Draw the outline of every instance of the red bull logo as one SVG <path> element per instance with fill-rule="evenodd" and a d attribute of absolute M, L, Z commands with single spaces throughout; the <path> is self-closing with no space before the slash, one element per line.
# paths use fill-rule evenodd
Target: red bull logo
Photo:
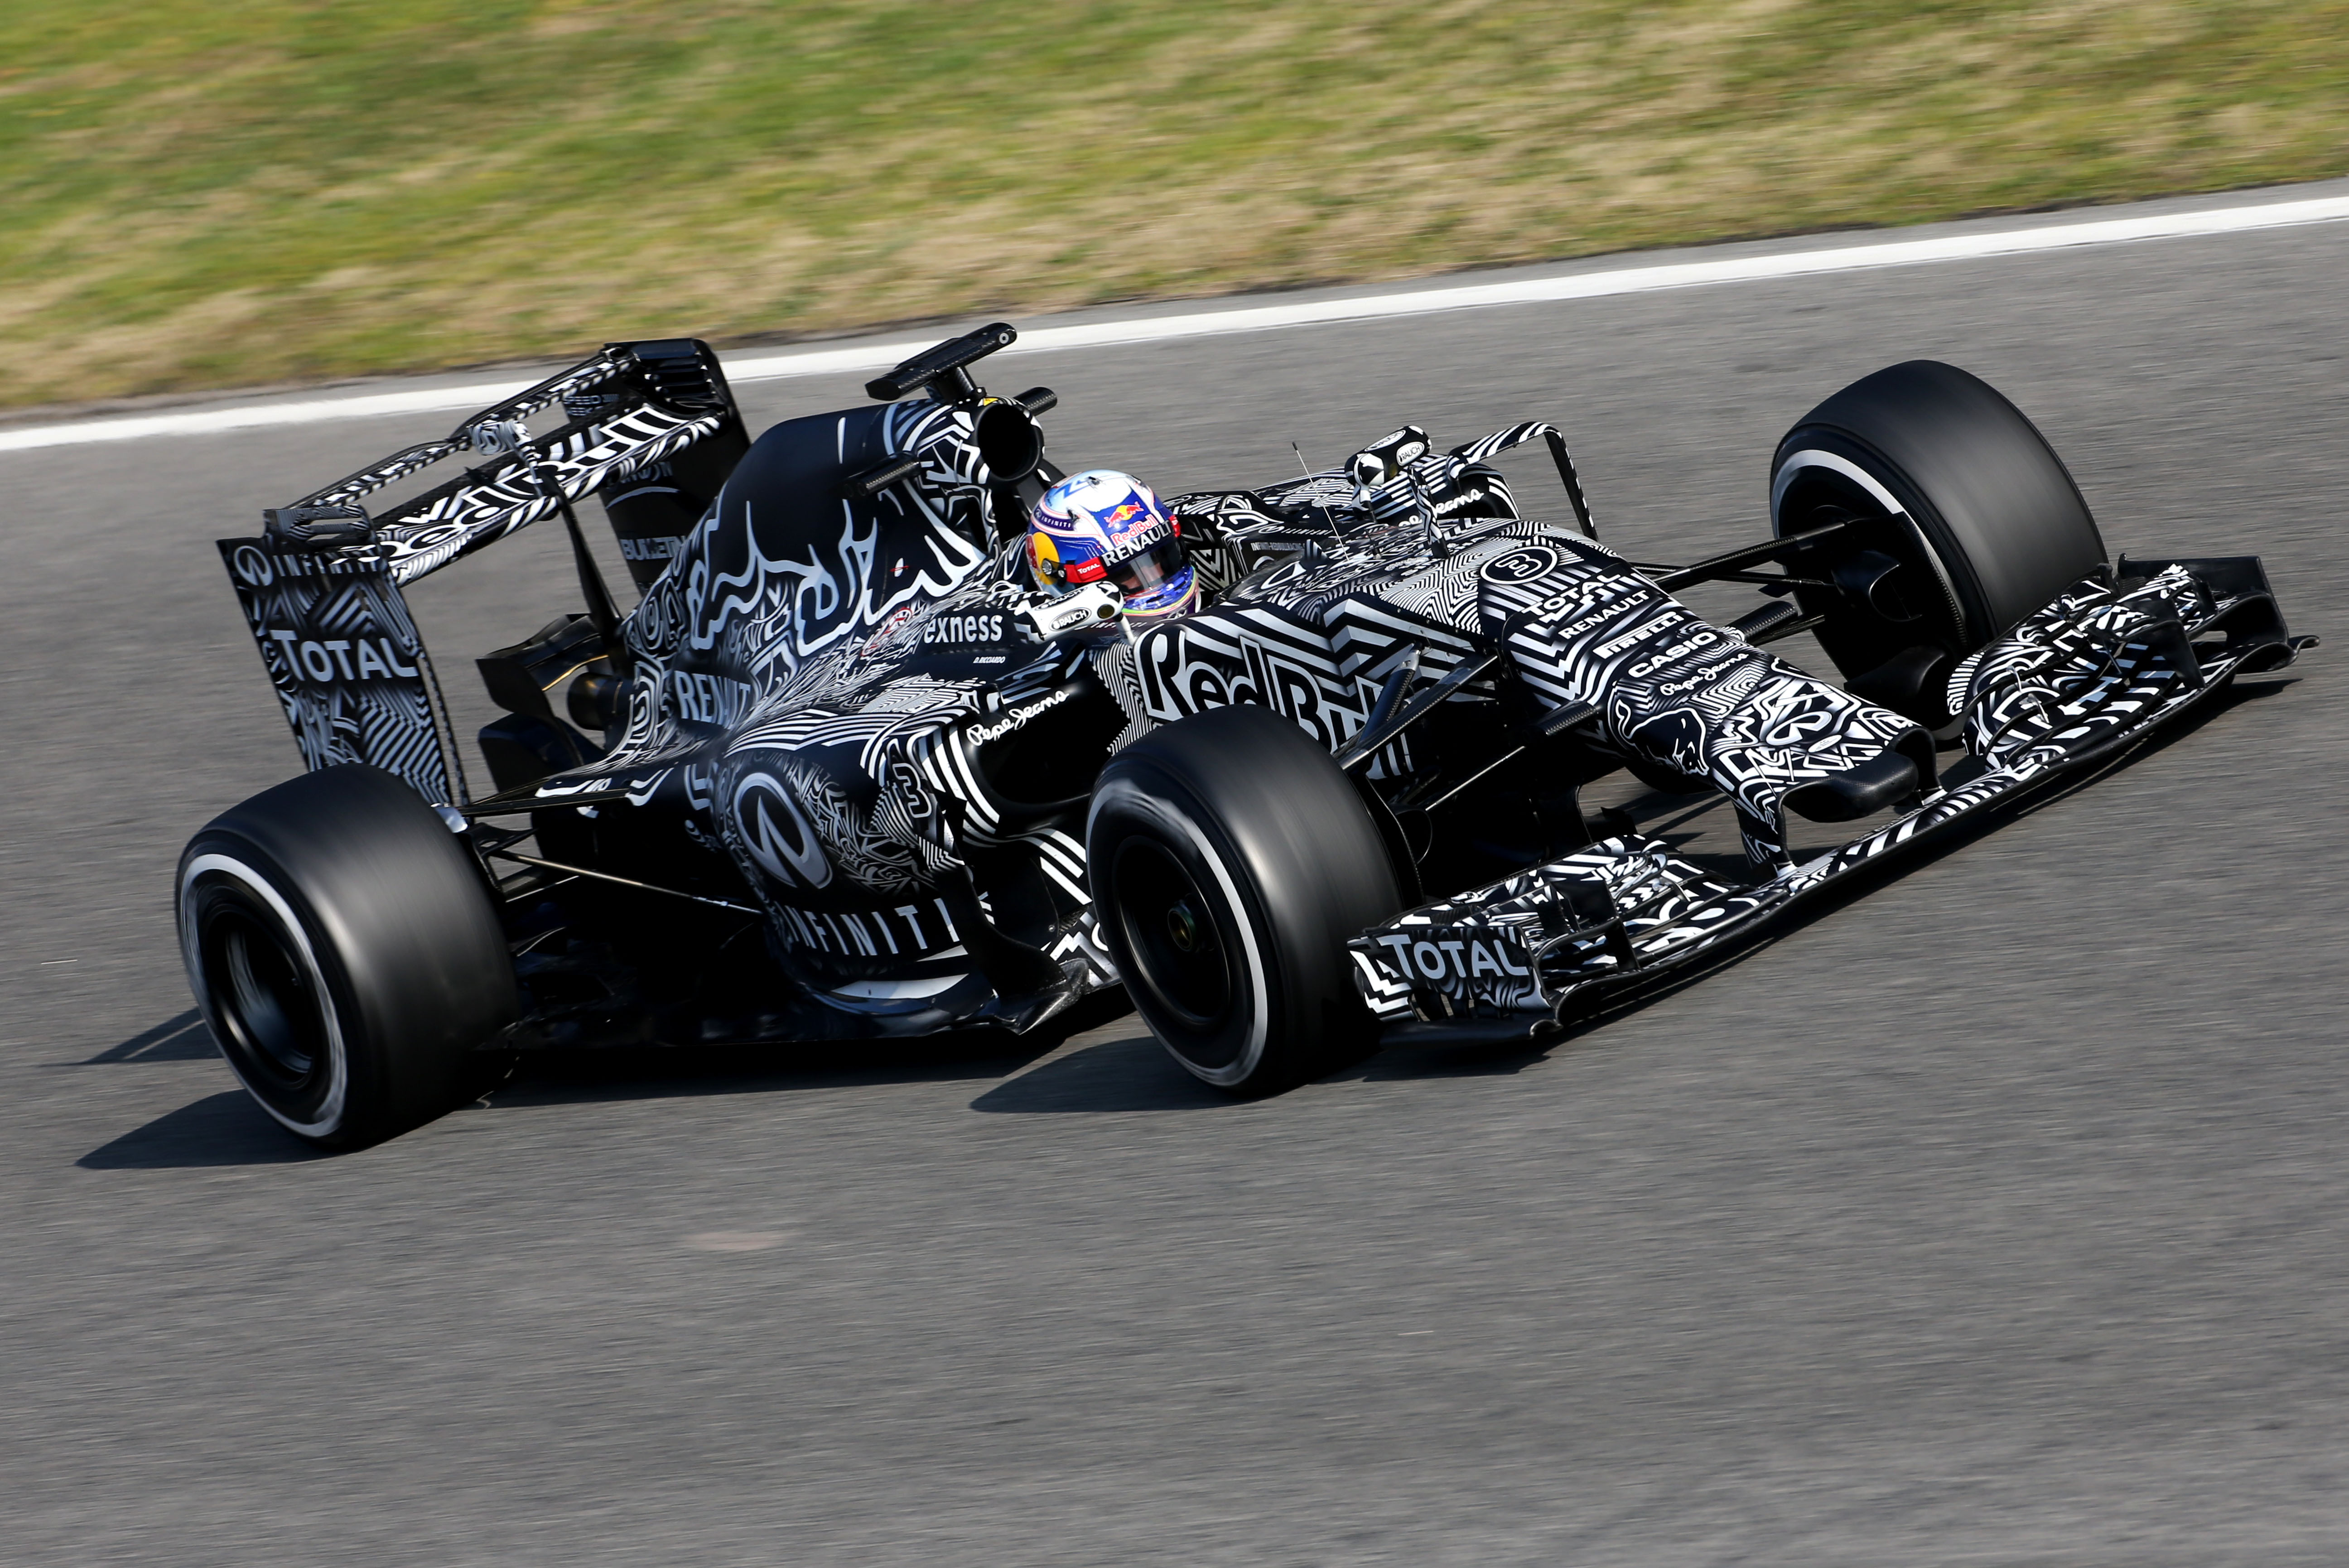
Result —
<path fill-rule="evenodd" d="M 1031 566 L 1039 578 L 1047 581 L 1057 581 L 1061 566 L 1059 551 L 1050 536 L 1040 532 L 1030 534 L 1029 544 Z"/>

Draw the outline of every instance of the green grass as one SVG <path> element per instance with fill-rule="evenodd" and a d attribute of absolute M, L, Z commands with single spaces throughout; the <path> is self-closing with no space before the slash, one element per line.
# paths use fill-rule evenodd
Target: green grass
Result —
<path fill-rule="evenodd" d="M 1942 0 L 1896 6 L 1860 0 L 1587 0 L 1553 4 L 871 0 L 761 5 L 695 0 L 7 0 L 0 23 L 0 333 L 15 368 L 0 404 L 20 405 L 569 353 L 612 337 L 689 333 L 719 338 L 823 332 L 892 320 L 1412 274 L 1674 243 L 2349 173 L 2349 0 Z"/>

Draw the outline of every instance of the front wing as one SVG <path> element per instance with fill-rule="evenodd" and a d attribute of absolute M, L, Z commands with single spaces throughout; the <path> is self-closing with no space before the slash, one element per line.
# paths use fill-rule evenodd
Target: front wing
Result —
<path fill-rule="evenodd" d="M 2257 557 L 2122 561 L 2117 588 L 2089 578 L 1952 671 L 1949 708 L 1962 718 L 1967 748 L 1977 763 L 1894 820 L 1833 850 L 1754 883 L 1724 877 L 1637 834 L 1612 837 L 1490 886 L 1420 906 L 1349 942 L 1358 989 L 1390 1038 L 1513 1038 L 1557 1022 L 1578 994 L 1668 972 L 1754 930 L 1774 916 L 1865 866 L 2058 779 L 2107 761 L 2221 689 L 2235 676 L 2279 670 L 2315 639 L 2289 637 Z"/>

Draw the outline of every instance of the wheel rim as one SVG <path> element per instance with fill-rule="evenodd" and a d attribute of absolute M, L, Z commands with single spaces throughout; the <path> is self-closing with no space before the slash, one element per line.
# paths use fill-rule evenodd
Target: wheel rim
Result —
<path fill-rule="evenodd" d="M 1208 898 L 1186 867 L 1160 843 L 1140 836 L 1128 838 L 1117 847 L 1112 870 L 1115 907 L 1124 944 L 1133 957 L 1131 980 L 1140 985 L 1155 1006 L 1185 1033 L 1195 1037 L 1217 1033 L 1231 1014 L 1236 992 L 1231 957 L 1232 946 L 1221 901 Z M 1202 1065 L 1222 1065 L 1222 1061 L 1202 1061 Z"/>
<path fill-rule="evenodd" d="M 274 1084 L 297 1096 L 314 1085 L 326 1055 L 325 1024 L 318 1001 L 305 979 L 301 961 L 274 925 L 233 905 L 215 909 L 206 928 L 207 972 L 222 977 L 214 991 L 222 1020 L 242 1057 Z"/>
<path fill-rule="evenodd" d="M 202 1009 L 231 1067 L 264 1110 L 295 1134 L 314 1139 L 336 1136 L 342 1126 L 347 1086 L 343 1042 L 335 1007 L 306 938 L 295 925 L 294 911 L 247 867 L 232 857 L 207 853 L 190 865 L 182 903 L 182 926 Z"/>
<path fill-rule="evenodd" d="M 1781 512 L 1778 533 L 1788 537 L 1816 532 L 1849 521 L 1880 524 L 1868 544 L 1854 547 L 1853 553 L 1878 553 L 1894 563 L 1894 571 L 1862 593 L 1847 593 L 1842 602 L 1845 616 L 1858 615 L 1892 635 L 1918 634 L 1954 644 L 1966 639 L 1963 616 L 1935 551 L 1914 519 L 1902 523 L 1905 514 L 1889 514 L 1868 499 L 1853 493 L 1820 495 L 1816 492 Z"/>
<path fill-rule="evenodd" d="M 1917 506 L 1882 491 L 1882 482 L 1855 478 L 1856 464 L 1820 441 L 1796 457 L 1774 483 L 1774 527 L 1780 537 L 1795 537 L 1853 520 L 1864 524 L 1859 543 L 1828 546 L 1838 589 L 1823 597 L 1815 590 L 1797 590 L 1798 600 L 1807 611 L 1826 614 L 1817 639 L 1857 692 L 1936 730 L 1949 722 L 1939 680 L 1950 663 L 1978 645 L 1969 633 L 1970 615 Z M 1872 672 L 1897 670 L 1922 675 L 1914 692 L 1904 695 L 1866 684 Z M 1896 661 L 1923 657 L 1923 650 L 1939 650 L 1939 670 Z M 1874 578 L 1868 561 L 1892 565 L 1888 576 Z"/>

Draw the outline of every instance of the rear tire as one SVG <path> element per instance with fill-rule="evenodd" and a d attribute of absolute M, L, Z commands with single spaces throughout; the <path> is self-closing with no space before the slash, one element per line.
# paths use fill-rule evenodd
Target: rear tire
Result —
<path fill-rule="evenodd" d="M 480 1071 L 475 1051 L 518 1015 L 516 982 L 503 932 L 478 864 L 436 813 L 395 774 L 353 764 L 305 774 L 258 794 L 216 818 L 195 836 L 181 857 L 178 884 L 179 934 L 195 998 L 238 1080 L 282 1127 L 318 1147 L 347 1149 L 388 1137 L 453 1108 Z"/>
<path fill-rule="evenodd" d="M 1376 1027 L 1354 987 L 1345 941 L 1400 912 L 1402 894 L 1383 838 L 1352 784 L 1327 753 L 1293 723 L 1264 709 L 1231 706 L 1158 729 L 1112 757 L 1095 786 L 1086 836 L 1090 874 L 1102 933 L 1138 1012 L 1181 1065 L 1206 1083 L 1239 1094 L 1268 1094 L 1313 1076 L 1376 1044 Z"/>
<path fill-rule="evenodd" d="M 1854 692 L 1938 730 L 1951 724 L 1943 692 L 1950 668 L 2106 565 L 2105 545 L 2075 483 L 2041 433 L 2013 404 L 1980 379 L 1948 364 L 1919 359 L 1887 368 L 1856 382 L 1817 405 L 1781 440 L 1773 461 L 1771 501 L 1774 532 L 1781 537 L 1811 532 L 1852 516 L 1882 524 L 1845 535 L 1795 565 L 1798 576 L 1832 576 L 1846 591 L 1796 590 L 1805 612 L 1825 616 L 1816 637 Z"/>

